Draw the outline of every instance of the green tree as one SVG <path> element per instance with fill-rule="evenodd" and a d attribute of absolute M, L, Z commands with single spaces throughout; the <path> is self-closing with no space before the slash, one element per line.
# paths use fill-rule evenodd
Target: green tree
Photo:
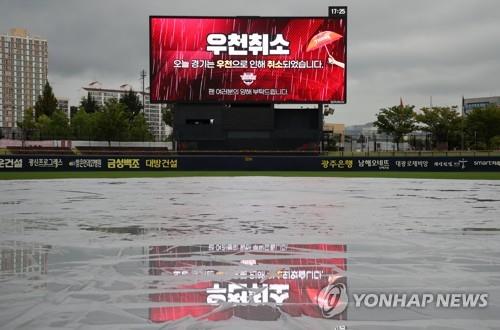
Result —
<path fill-rule="evenodd" d="M 166 107 L 162 109 L 162 119 L 167 126 L 173 127 L 173 109 L 169 107 Z"/>
<path fill-rule="evenodd" d="M 103 140 L 108 141 L 108 145 L 111 145 L 111 141 L 116 140 L 120 141 L 124 139 L 127 135 L 128 131 L 128 120 L 127 116 L 125 112 L 125 106 L 116 100 L 112 99 L 105 104 L 103 111 L 96 114 L 96 126 L 98 130 L 99 135 Z"/>
<path fill-rule="evenodd" d="M 152 141 L 153 137 L 150 131 L 149 132 L 149 127 L 143 115 L 144 114 L 139 114 L 134 117 L 134 118 L 130 124 L 129 133 L 129 139 L 132 141 Z"/>
<path fill-rule="evenodd" d="M 66 139 L 70 136 L 70 131 L 69 122 L 67 116 L 64 112 L 60 110 L 56 110 L 50 117 L 50 121 L 49 128 L 50 136 L 54 139 Z"/>
<path fill-rule="evenodd" d="M 52 138 L 51 129 L 51 118 L 44 114 L 37 118 L 36 127 L 37 128 L 40 134 L 40 139 L 50 139 Z"/>
<path fill-rule="evenodd" d="M 38 96 L 37 100 L 34 107 L 35 113 L 35 117 L 37 120 L 40 116 L 45 115 L 49 117 L 57 110 L 57 100 L 54 95 L 51 87 L 48 80 L 45 85 L 43 90 L 42 95 Z"/>
<path fill-rule="evenodd" d="M 131 88 L 130 90 L 123 94 L 121 97 L 119 102 L 124 105 L 126 113 L 129 119 L 129 121 L 131 121 L 140 113 L 143 108 L 143 106 L 140 99 L 136 92 L 134 92 Z"/>
<path fill-rule="evenodd" d="M 495 140 L 491 141 L 495 136 L 500 135 L 500 107 L 493 105 L 491 105 L 485 108 L 479 108 L 474 110 L 467 115 L 465 124 L 467 136 L 468 145 L 476 149 L 490 149 L 494 147 Z"/>
<path fill-rule="evenodd" d="M 326 148 L 330 151 L 339 151 L 339 147 L 341 140 L 341 135 L 339 134 L 330 134 L 332 135 L 328 135 Z"/>
<path fill-rule="evenodd" d="M 500 135 L 498 135 L 491 138 L 490 141 L 491 148 L 496 150 L 500 149 Z"/>
<path fill-rule="evenodd" d="M 79 110 L 79 107 L 75 106 L 70 106 L 70 120 L 72 120 L 72 119 L 76 114 Z"/>
<path fill-rule="evenodd" d="M 96 100 L 91 96 L 90 92 L 88 92 L 87 97 L 83 97 L 80 102 L 80 107 L 84 109 L 87 113 L 94 113 L 99 111 L 101 109 L 100 108 Z"/>
<path fill-rule="evenodd" d="M 78 111 L 73 117 L 71 121 L 71 132 L 73 137 L 79 140 L 92 140 L 96 139 L 95 132 L 94 122 L 95 114 L 87 113 L 82 106 Z"/>
<path fill-rule="evenodd" d="M 446 150 L 449 146 L 451 141 L 453 145 L 458 146 L 459 144 L 462 127 L 462 119 L 454 108 L 450 107 L 435 107 L 429 108 L 425 107 L 421 109 L 422 114 L 416 114 L 416 120 L 420 123 L 424 125 L 419 128 L 422 130 L 432 134 L 433 144 L 436 145 L 446 144 Z"/>
<path fill-rule="evenodd" d="M 416 123 L 414 110 L 414 106 L 405 106 L 399 105 L 397 106 L 393 106 L 389 108 L 382 108 L 377 115 L 377 119 L 374 123 L 374 126 L 378 128 L 378 132 L 387 134 L 392 136 L 399 152 L 399 144 L 404 136 L 412 132 L 416 129 Z"/>
<path fill-rule="evenodd" d="M 30 107 L 26 109 L 24 114 L 23 121 L 17 123 L 19 128 L 21 128 L 23 136 L 23 140 L 28 140 L 32 139 L 36 130 L 36 122 L 34 116 L 33 109 L 34 108 Z"/>
<path fill-rule="evenodd" d="M 170 127 L 173 127 L 174 115 L 174 109 L 169 106 L 168 106 L 162 109 L 162 119 L 165 124 Z M 168 141 L 173 141 L 173 131 L 171 131 L 168 135 L 165 140 Z"/>

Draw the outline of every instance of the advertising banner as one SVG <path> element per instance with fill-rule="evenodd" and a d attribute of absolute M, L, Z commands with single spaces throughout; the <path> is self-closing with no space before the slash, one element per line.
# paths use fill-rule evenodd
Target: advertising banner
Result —
<path fill-rule="evenodd" d="M 125 156 L 45 156 L 8 155 L 0 157 L 0 172 L 47 171 L 70 171 L 74 172 L 93 171 L 236 171 L 382 171 L 461 172 L 488 171 L 496 172 L 500 170 L 500 157 L 473 157 L 469 156 L 459 157 L 339 157 L 304 156 L 195 156 L 179 155 L 151 157 L 129 155 Z"/>
<path fill-rule="evenodd" d="M 234 103 L 302 103 L 313 102 L 346 103 L 347 20 L 345 16 L 339 17 L 163 17 L 151 16 L 150 21 L 150 89 L 152 102 L 181 103 L 215 103 L 219 102 Z"/>

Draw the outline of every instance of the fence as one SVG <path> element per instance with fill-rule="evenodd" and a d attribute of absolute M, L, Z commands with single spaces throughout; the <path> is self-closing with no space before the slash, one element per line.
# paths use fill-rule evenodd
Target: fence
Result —
<path fill-rule="evenodd" d="M 131 155 L 111 156 L 51 156 L 43 155 L 35 156 L 11 155 L 9 156 L 0 156 L 0 171 L 70 171 L 74 172 L 93 171 L 243 171 L 380 171 L 391 171 L 464 172 L 471 171 L 500 171 L 500 157 L 333 157 L 311 156 L 177 156 L 135 156 Z"/>

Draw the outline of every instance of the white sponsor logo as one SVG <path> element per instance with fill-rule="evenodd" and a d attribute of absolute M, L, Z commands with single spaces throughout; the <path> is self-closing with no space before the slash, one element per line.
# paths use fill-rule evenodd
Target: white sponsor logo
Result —
<path fill-rule="evenodd" d="M 253 83 L 256 79 L 257 78 L 255 74 L 250 72 L 245 72 L 240 76 L 245 85 L 249 86 L 253 84 Z"/>

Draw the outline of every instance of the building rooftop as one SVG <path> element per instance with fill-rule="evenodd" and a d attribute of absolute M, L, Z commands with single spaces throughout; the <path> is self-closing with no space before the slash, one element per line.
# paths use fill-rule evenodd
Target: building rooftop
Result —
<path fill-rule="evenodd" d="M 28 38 L 37 39 L 41 41 L 46 41 L 48 40 L 39 36 L 34 35 L 30 35 L 27 29 L 23 28 L 11 28 L 7 34 L 2 34 L 2 36 L 12 37 L 23 38 Z"/>
<path fill-rule="evenodd" d="M 125 84 L 121 85 L 117 88 L 103 88 L 101 83 L 98 81 L 93 81 L 86 86 L 82 87 L 83 90 L 88 91 L 110 92 L 115 92 L 122 93 L 127 91 L 131 89 L 135 92 L 139 94 L 142 94 L 142 90 L 136 89 L 135 89 L 129 84 Z M 149 93 L 149 87 L 145 89 L 145 94 L 148 95 Z"/>
<path fill-rule="evenodd" d="M 28 37 L 28 31 L 26 29 L 22 28 L 12 28 L 9 30 L 9 34 L 12 36 L 23 37 Z"/>

